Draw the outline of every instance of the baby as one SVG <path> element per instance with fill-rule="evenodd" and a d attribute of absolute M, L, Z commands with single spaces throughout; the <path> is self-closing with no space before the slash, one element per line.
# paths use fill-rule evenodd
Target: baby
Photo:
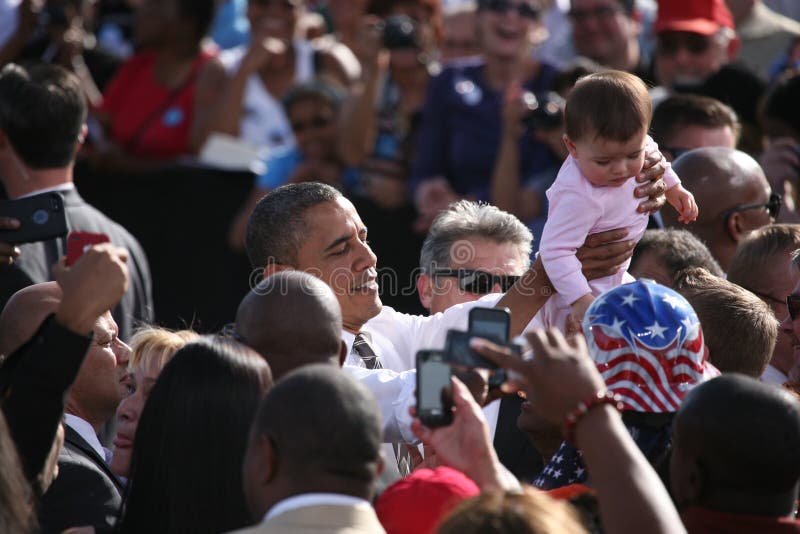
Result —
<path fill-rule="evenodd" d="M 627 239 L 639 240 L 647 227 L 648 214 L 637 212 L 639 200 L 634 197 L 635 177 L 642 170 L 646 150 L 657 147 L 647 133 L 651 115 L 651 101 L 646 86 L 638 77 L 622 71 L 606 71 L 581 78 L 569 95 L 566 104 L 564 141 L 569 153 L 553 185 L 547 192 L 549 211 L 541 239 L 540 253 L 546 272 L 558 294 L 542 311 L 544 316 L 539 318 L 544 326 L 564 328 L 569 312 L 579 322 L 597 294 L 633 279 L 627 272 L 630 259 L 617 274 L 588 282 L 581 272 L 581 264 L 576 257 L 576 251 L 590 234 L 618 228 L 628 229 Z M 666 199 L 680 214 L 679 220 L 687 223 L 696 219 L 698 211 L 693 195 L 682 187 L 676 173 L 668 166 L 663 178 L 667 186 Z"/>

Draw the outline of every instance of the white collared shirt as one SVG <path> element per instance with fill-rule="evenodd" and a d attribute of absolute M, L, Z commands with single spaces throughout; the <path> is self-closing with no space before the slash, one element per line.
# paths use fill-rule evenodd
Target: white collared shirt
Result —
<path fill-rule="evenodd" d="M 71 428 L 81 436 L 92 448 L 96 453 L 108 463 L 110 463 L 110 452 L 102 446 L 93 427 L 86 421 L 81 418 L 71 414 L 65 414 L 65 424 Z"/>
<path fill-rule="evenodd" d="M 298 509 L 313 506 L 323 505 L 346 506 L 359 506 L 371 509 L 370 503 L 363 499 L 348 495 L 328 493 L 308 493 L 290 497 L 280 501 L 270 508 L 265 515 L 263 521 L 265 522 L 272 518 L 287 512 Z"/>
<path fill-rule="evenodd" d="M 788 376 L 775 367 L 770 364 L 765 369 L 760 378 L 762 382 L 773 384 L 782 385 L 788 381 Z"/>
<path fill-rule="evenodd" d="M 74 190 L 75 186 L 73 182 L 66 182 L 55 186 L 39 189 L 23 195 L 17 197 L 18 199 L 30 197 L 37 195 L 46 193 L 51 192 L 64 192 Z"/>
<path fill-rule="evenodd" d="M 380 359 L 383 369 L 377 370 L 368 370 L 358 354 L 353 351 L 354 334 L 343 330 L 342 337 L 348 348 L 348 355 L 343 369 L 356 378 L 370 390 L 377 400 L 382 413 L 384 441 L 389 442 L 404 441 L 415 445 L 419 441 L 410 430 L 412 419 L 408 408 L 416 404 L 414 392 L 416 387 L 416 352 L 423 349 L 444 349 L 448 329 L 466 330 L 468 326 L 468 314 L 471 309 L 477 307 L 494 307 L 504 294 L 496 293 L 487 295 L 476 301 L 455 305 L 442 312 L 429 316 L 412 315 L 399 312 L 385 305 L 379 314 L 364 325 L 362 332 L 368 334 L 370 344 Z M 499 402 L 494 402 L 484 408 L 493 440 L 499 411 Z"/>

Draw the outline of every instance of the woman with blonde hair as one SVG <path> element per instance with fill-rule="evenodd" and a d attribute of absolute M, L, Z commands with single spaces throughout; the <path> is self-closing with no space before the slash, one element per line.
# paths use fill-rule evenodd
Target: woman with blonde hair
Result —
<path fill-rule="evenodd" d="M 131 453 L 139 417 L 160 372 L 173 355 L 188 342 L 196 339 L 200 336 L 192 330 L 173 331 L 156 327 L 146 327 L 136 331 L 130 342 L 132 353 L 129 360 L 129 371 L 131 375 L 132 393 L 121 402 L 117 410 L 117 432 L 114 442 L 113 456 L 110 466 L 114 473 L 122 477 L 129 477 Z"/>

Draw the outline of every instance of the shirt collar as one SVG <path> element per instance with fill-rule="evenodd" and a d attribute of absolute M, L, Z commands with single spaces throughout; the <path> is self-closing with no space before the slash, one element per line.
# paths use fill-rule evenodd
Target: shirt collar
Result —
<path fill-rule="evenodd" d="M 76 431 L 92 448 L 101 458 L 106 459 L 106 453 L 101 444 L 93 428 L 88 422 L 81 418 L 71 414 L 65 414 L 65 424 Z"/>
<path fill-rule="evenodd" d="M 67 182 L 60 185 L 49 187 L 36 190 L 18 197 L 16 198 L 25 198 L 33 196 L 50 192 L 65 192 L 73 190 L 75 187 L 73 182 Z"/>
<path fill-rule="evenodd" d="M 370 509 L 370 504 L 363 499 L 348 495 L 329 493 L 305 493 L 307 494 L 296 495 L 280 501 L 270 508 L 265 515 L 264 520 L 265 521 L 289 511 L 306 507 L 321 505 L 350 506 L 365 506 Z"/>

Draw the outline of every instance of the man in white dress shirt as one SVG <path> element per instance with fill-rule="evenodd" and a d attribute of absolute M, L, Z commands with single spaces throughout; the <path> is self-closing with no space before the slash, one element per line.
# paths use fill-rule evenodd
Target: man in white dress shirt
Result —
<path fill-rule="evenodd" d="M 443 347 L 448 328 L 466 330 L 469 309 L 476 306 L 504 306 L 511 310 L 511 337 L 518 335 L 548 298 L 552 291 L 540 262 L 534 263 L 506 293 L 487 295 L 476 301 L 454 306 L 443 312 L 427 317 L 404 314 L 381 304 L 377 275 L 377 259 L 367 242 L 367 230 L 351 202 L 329 185 L 313 182 L 280 186 L 260 200 L 249 219 L 246 234 L 246 250 L 253 267 L 263 269 L 263 277 L 288 269 L 302 270 L 323 280 L 331 287 L 341 306 L 343 325 L 342 337 L 348 348 L 345 369 L 355 375 L 370 388 L 379 401 L 387 431 L 396 427 L 397 435 L 385 434 L 387 441 L 417 441 L 409 429 L 411 419 L 407 412 L 407 400 L 414 392 L 413 374 L 397 375 L 415 369 L 415 356 L 418 350 Z M 599 276 L 611 273 L 631 255 L 633 242 L 622 240 L 624 233 L 613 231 L 590 238 L 594 247 L 582 248 L 579 254 L 584 261 L 584 268 Z M 659 180 L 649 185 L 655 197 L 663 193 L 663 183 Z M 358 352 L 366 346 L 372 355 Z M 396 418 L 397 426 L 388 422 Z M 663 204 L 663 199 L 650 202 Z"/>

